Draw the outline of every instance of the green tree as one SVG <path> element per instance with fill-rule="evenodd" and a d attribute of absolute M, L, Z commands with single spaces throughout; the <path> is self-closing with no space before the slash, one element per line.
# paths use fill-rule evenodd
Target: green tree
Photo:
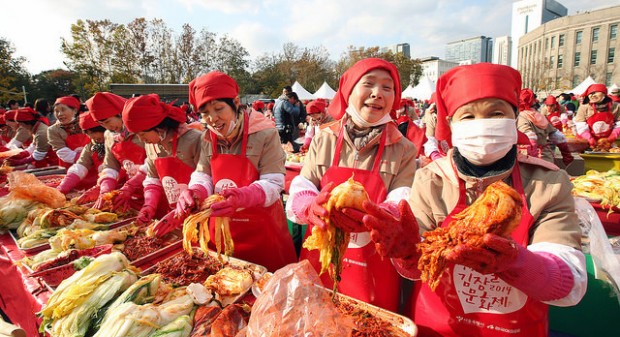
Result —
<path fill-rule="evenodd" d="M 29 76 L 22 64 L 27 60 L 23 57 L 19 57 L 15 56 L 15 49 L 8 39 L 0 37 L 0 103 L 4 104 L 11 99 L 15 99 L 22 102 L 24 101 L 24 97 L 22 93 L 22 86 L 27 84 Z"/>
<path fill-rule="evenodd" d="M 77 92 L 74 83 L 75 74 L 69 71 L 61 69 L 57 69 L 55 70 L 47 70 L 33 76 L 33 85 L 29 95 L 32 101 L 37 98 L 44 98 L 52 102 L 55 98 L 68 95 Z"/>

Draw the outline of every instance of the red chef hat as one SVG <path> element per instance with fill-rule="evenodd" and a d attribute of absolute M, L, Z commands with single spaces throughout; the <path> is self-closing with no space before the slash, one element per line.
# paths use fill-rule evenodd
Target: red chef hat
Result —
<path fill-rule="evenodd" d="M 307 114 L 325 113 L 325 107 L 326 105 L 324 101 L 315 100 L 310 102 L 306 105 L 306 110 Z"/>
<path fill-rule="evenodd" d="M 508 66 L 486 63 L 479 63 L 474 65 L 459 66 L 451 69 L 439 78 L 436 87 L 437 122 L 436 135 L 437 139 L 451 142 L 451 133 L 448 120 L 459 107 L 479 99 L 488 98 L 496 98 L 501 99 L 518 108 L 518 102 L 521 85 L 521 77 L 518 71 Z"/>
<path fill-rule="evenodd" d="M 585 97 L 586 97 L 590 94 L 596 92 L 601 92 L 605 94 L 606 96 L 608 93 L 607 88 L 604 84 L 600 84 L 596 83 L 598 84 L 591 84 L 586 90 L 582 96 Z"/>
<path fill-rule="evenodd" d="M 238 96 L 239 92 L 239 87 L 234 79 L 224 73 L 217 71 L 212 71 L 195 79 L 189 83 L 189 99 L 191 103 L 197 111 L 205 104 L 212 100 L 226 98 L 234 98 Z"/>
<path fill-rule="evenodd" d="M 397 110 L 400 103 L 401 93 L 401 86 L 399 74 L 397 68 L 391 63 L 385 60 L 377 58 L 368 58 L 359 61 L 347 70 L 341 77 L 338 90 L 327 110 L 329 114 L 336 119 L 340 119 L 345 113 L 348 103 L 349 97 L 353 89 L 362 76 L 374 69 L 382 69 L 388 71 L 394 81 L 395 96 L 392 110 Z"/>
<path fill-rule="evenodd" d="M 269 110 L 273 110 L 274 106 L 274 103 L 271 103 L 271 102 L 267 104 L 267 109 Z"/>
<path fill-rule="evenodd" d="M 172 119 L 181 123 L 186 122 L 186 115 L 180 108 L 161 102 L 158 94 L 150 94 L 136 97 L 128 100 L 125 105 L 122 112 L 122 119 L 127 130 L 134 133 L 149 130 L 157 126 L 167 117 Z"/>
<path fill-rule="evenodd" d="M 20 122 L 24 122 L 38 120 L 39 115 L 36 111 L 29 107 L 25 107 L 23 108 L 19 108 L 16 113 L 15 116 L 15 121 Z"/>
<path fill-rule="evenodd" d="M 4 115 L 6 121 L 15 121 L 15 117 L 17 112 L 17 110 L 8 110 Z"/>
<path fill-rule="evenodd" d="M 532 90 L 528 88 L 523 88 L 525 89 L 522 89 L 519 95 L 519 111 L 530 110 L 536 101 L 535 96 Z"/>
<path fill-rule="evenodd" d="M 258 101 L 254 101 L 252 104 L 253 109 L 257 111 L 265 108 L 265 105 L 263 101 L 257 100 Z"/>
<path fill-rule="evenodd" d="M 80 106 L 80 101 L 76 98 L 72 96 L 64 96 L 56 99 L 54 105 L 59 104 L 63 104 L 75 110 L 79 110 Z"/>
<path fill-rule="evenodd" d="M 550 95 L 544 100 L 544 104 L 547 105 L 555 105 L 557 102 L 556 96 Z"/>
<path fill-rule="evenodd" d="M 97 92 L 94 96 L 87 100 L 85 104 L 95 120 L 100 121 L 104 120 L 111 117 L 121 114 L 124 105 L 127 100 L 122 97 L 109 92 Z"/>
<path fill-rule="evenodd" d="M 0 124 L 1 126 L 5 126 L 6 125 L 6 121 L 5 116 L 4 114 L 0 114 Z"/>
<path fill-rule="evenodd" d="M 79 115 L 79 125 L 82 130 L 87 130 L 100 126 L 100 125 L 93 117 L 91 113 L 87 112 L 84 112 Z"/>

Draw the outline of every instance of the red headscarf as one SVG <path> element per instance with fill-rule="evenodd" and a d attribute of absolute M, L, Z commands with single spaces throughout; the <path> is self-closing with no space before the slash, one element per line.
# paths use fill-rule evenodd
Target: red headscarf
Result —
<path fill-rule="evenodd" d="M 357 83 L 365 74 L 374 69 L 382 69 L 389 72 L 394 82 L 394 86 L 395 96 L 393 105 L 391 110 L 397 110 L 400 104 L 401 92 L 401 86 L 399 74 L 397 68 L 391 63 L 385 60 L 377 58 L 367 58 L 357 62 L 343 74 L 340 80 L 339 87 L 328 109 L 329 114 L 336 119 L 340 119 L 345 113 L 347 107 L 350 94 Z"/>
<path fill-rule="evenodd" d="M 544 100 L 544 104 L 550 106 L 552 105 L 556 107 L 555 108 L 554 112 L 560 112 L 560 105 L 557 101 L 556 97 L 552 95 L 550 95 Z"/>
<path fill-rule="evenodd" d="M 268 103 L 267 105 L 267 109 L 269 110 L 273 110 L 274 106 L 274 103 Z"/>
<path fill-rule="evenodd" d="M 157 126 L 167 117 L 172 119 L 181 123 L 186 122 L 186 118 L 185 114 L 180 108 L 161 102 L 158 94 L 148 94 L 129 99 L 125 105 L 122 112 L 122 119 L 127 130 L 133 133 L 149 130 Z"/>
<path fill-rule="evenodd" d="M 522 111 L 529 110 L 531 109 L 535 102 L 535 96 L 532 90 L 528 88 L 525 88 L 521 90 L 519 97 L 519 107 L 518 107 L 520 112 Z"/>
<path fill-rule="evenodd" d="M 79 110 L 80 106 L 80 101 L 76 98 L 72 96 L 64 96 L 56 99 L 54 105 L 58 104 L 62 104 L 74 109 L 75 110 Z"/>
<path fill-rule="evenodd" d="M 480 63 L 472 65 L 460 66 L 451 69 L 439 78 L 436 88 L 437 122 L 436 139 L 451 142 L 451 133 L 448 118 L 452 116 L 458 108 L 468 103 L 485 98 L 496 98 L 504 100 L 513 106 L 518 108 L 518 102 L 521 85 L 521 77 L 518 71 L 508 66 L 486 63 Z"/>
<path fill-rule="evenodd" d="M 189 83 L 189 101 L 194 107 L 196 111 L 205 104 L 212 100 L 226 98 L 234 98 L 238 96 L 239 92 L 239 87 L 234 79 L 224 73 L 217 71 L 212 71 L 195 79 Z"/>
<path fill-rule="evenodd" d="M 107 92 L 99 92 L 85 102 L 86 105 L 90 113 L 96 121 L 101 121 L 114 116 L 121 114 L 124 105 L 127 100 L 120 96 Z"/>
<path fill-rule="evenodd" d="M 265 105 L 263 101 L 257 100 L 258 101 L 254 101 L 252 104 L 253 109 L 257 111 L 261 110 L 265 108 Z"/>
<path fill-rule="evenodd" d="M 4 126 L 5 124 L 6 126 L 6 121 L 5 116 L 4 114 L 0 114 L 0 125 Z"/>
<path fill-rule="evenodd" d="M 20 122 L 24 122 L 38 120 L 39 116 L 39 115 L 36 111 L 29 107 L 25 107 L 23 108 L 19 108 L 16 113 L 15 116 L 15 121 Z"/>
<path fill-rule="evenodd" d="M 310 102 L 306 105 L 306 110 L 307 114 L 309 114 L 324 113 L 326 105 L 324 101 L 315 100 Z"/>
<path fill-rule="evenodd" d="M 15 117 L 17 112 L 17 110 L 8 110 L 4 115 L 6 121 L 15 121 Z"/>
<path fill-rule="evenodd" d="M 88 130 L 96 127 L 101 125 L 92 117 L 94 116 L 88 112 L 84 112 L 79 115 L 79 125 L 82 130 Z"/>
<path fill-rule="evenodd" d="M 521 89 L 519 100 L 519 112 L 521 113 L 531 122 L 537 127 L 541 129 L 546 129 L 548 125 L 548 120 L 539 112 L 532 108 L 536 100 L 534 94 L 532 90 L 528 88 Z"/>

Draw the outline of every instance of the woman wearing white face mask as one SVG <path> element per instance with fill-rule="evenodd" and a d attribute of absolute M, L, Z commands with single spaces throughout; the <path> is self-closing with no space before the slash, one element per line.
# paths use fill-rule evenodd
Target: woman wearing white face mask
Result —
<path fill-rule="evenodd" d="M 492 183 L 501 180 L 512 186 L 521 196 L 523 203 L 521 221 L 509 239 L 492 234 L 484 236 L 485 248 L 460 246 L 447 256 L 448 265 L 434 293 L 426 284 L 416 282 L 412 300 L 412 317 L 420 329 L 420 335 L 429 336 L 548 336 L 547 305 L 570 306 L 579 302 L 586 290 L 585 259 L 580 247 L 580 231 L 571 193 L 572 186 L 566 172 L 543 160 L 518 154 L 515 144 L 523 142 L 516 129 L 515 120 L 521 83 L 520 73 L 510 67 L 485 63 L 456 67 L 442 76 L 437 83 L 438 124 L 436 137 L 440 140 L 451 140 L 454 148 L 442 158 L 417 171 L 409 201 L 421 233 L 450 224 L 454 215 L 469 205 Z M 373 229 L 371 233 L 386 247 L 406 244 L 410 247 L 421 241 L 417 230 L 400 226 L 378 225 L 371 213 L 367 222 Z M 413 279 L 419 276 L 417 265 L 419 255 L 413 249 L 407 258 L 392 248 L 387 248 L 383 255 L 392 259 L 402 276 Z"/>
<path fill-rule="evenodd" d="M 57 120 L 55 124 L 49 127 L 47 131 L 48 141 L 52 148 L 56 153 L 59 159 L 59 165 L 68 168 L 77 161 L 83 148 L 90 142 L 89 138 L 81 129 L 78 122 L 78 117 L 80 110 L 80 101 L 76 98 L 72 96 L 65 96 L 56 99 L 53 109 Z"/>
<path fill-rule="evenodd" d="M 135 133 L 145 144 L 146 156 L 145 164 L 146 168 L 146 177 L 143 182 L 144 190 L 144 203 L 136 219 L 141 223 L 148 223 L 155 218 L 160 218 L 173 210 L 176 205 L 180 193 L 186 189 L 192 173 L 196 167 L 200 154 L 201 140 L 201 132 L 187 127 L 185 111 L 160 101 L 158 94 L 150 94 L 129 99 L 124 106 L 122 113 L 123 123 L 129 132 Z M 120 206 L 120 200 L 115 200 L 115 207 L 128 208 L 128 203 Z"/>

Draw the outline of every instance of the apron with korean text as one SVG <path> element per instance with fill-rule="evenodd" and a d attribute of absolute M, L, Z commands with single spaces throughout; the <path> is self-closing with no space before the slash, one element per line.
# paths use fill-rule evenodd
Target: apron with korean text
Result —
<path fill-rule="evenodd" d="M 512 336 L 529 337 L 548 336 L 548 312 L 546 304 L 529 298 L 522 292 L 506 283 L 494 274 L 484 275 L 462 265 L 452 265 L 445 271 L 435 292 L 430 289 L 427 284 L 416 281 L 413 298 L 413 319 L 420 328 L 421 336 L 491 336 L 495 337 Z M 529 239 L 529 230 L 535 220 L 529 211 L 521 179 L 519 164 L 516 162 L 511 175 L 513 186 L 520 195 L 523 203 L 521 222 L 511 236 L 516 243 L 527 247 Z M 454 216 L 467 207 L 467 200 L 465 184 L 456 174 L 459 181 L 459 199 L 457 205 L 440 226 L 447 227 Z"/>
<path fill-rule="evenodd" d="M 359 233 L 351 233 L 350 242 L 344 255 L 341 281 L 338 288 L 341 293 L 394 312 L 398 311 L 401 278 L 394 268 L 389 258 L 382 259 L 376 251 L 374 243 L 370 238 L 370 232 L 361 232 Z M 354 180 L 363 184 L 372 202 L 377 203 L 385 201 L 387 191 L 384 183 L 379 174 L 379 170 L 384 149 L 387 132 L 383 130 L 372 170 L 367 170 L 343 167 L 338 167 L 345 128 L 341 127 L 332 164 L 325 173 L 320 182 L 320 188 L 333 181 L 336 186 L 344 182 L 353 176 Z M 320 272 L 319 252 L 315 250 L 309 251 L 302 247 L 300 259 L 308 259 L 315 269 Z M 333 288 L 333 282 L 326 272 L 321 278 L 324 286 L 328 288 Z M 312 234 L 312 225 L 308 225 L 305 239 Z"/>
<path fill-rule="evenodd" d="M 121 165 L 122 170 L 120 171 L 119 182 L 121 182 L 125 179 L 129 179 L 137 174 L 141 165 L 143 165 L 146 157 L 146 153 L 144 148 L 134 143 L 132 140 L 135 134 L 131 134 L 128 138 L 120 142 L 116 142 L 112 145 L 111 150 L 113 155 Z"/>
<path fill-rule="evenodd" d="M 271 273 L 288 264 L 296 262 L 296 254 L 292 239 L 289 232 L 282 201 L 278 200 L 269 207 L 258 206 L 238 210 L 230 220 L 230 229 L 234 244 L 234 257 L 265 266 Z M 214 193 L 220 193 L 223 189 L 246 187 L 259 179 L 259 173 L 257 169 L 247 157 L 246 152 L 248 138 L 249 120 L 248 114 L 244 112 L 244 121 L 241 150 L 241 154 L 219 154 L 217 147 L 217 137 L 215 133 L 208 131 L 210 136 L 212 149 L 211 168 L 214 187 Z M 211 239 L 208 246 L 215 251 L 215 232 L 214 219 L 211 219 L 210 224 Z"/>
<path fill-rule="evenodd" d="M 183 191 L 187 189 L 194 168 L 190 167 L 177 157 L 177 152 L 178 134 L 176 131 L 173 136 L 172 155 L 164 158 L 155 158 L 154 163 L 155 167 L 159 176 L 170 208 L 175 207 L 179 196 Z"/>
<path fill-rule="evenodd" d="M 607 111 L 598 112 L 595 105 L 591 105 L 596 112 L 585 121 L 588 125 L 592 136 L 596 139 L 608 137 L 611 133 L 614 127 L 615 123 L 614 116 L 611 112 L 611 105 L 610 102 L 607 106 Z"/>

